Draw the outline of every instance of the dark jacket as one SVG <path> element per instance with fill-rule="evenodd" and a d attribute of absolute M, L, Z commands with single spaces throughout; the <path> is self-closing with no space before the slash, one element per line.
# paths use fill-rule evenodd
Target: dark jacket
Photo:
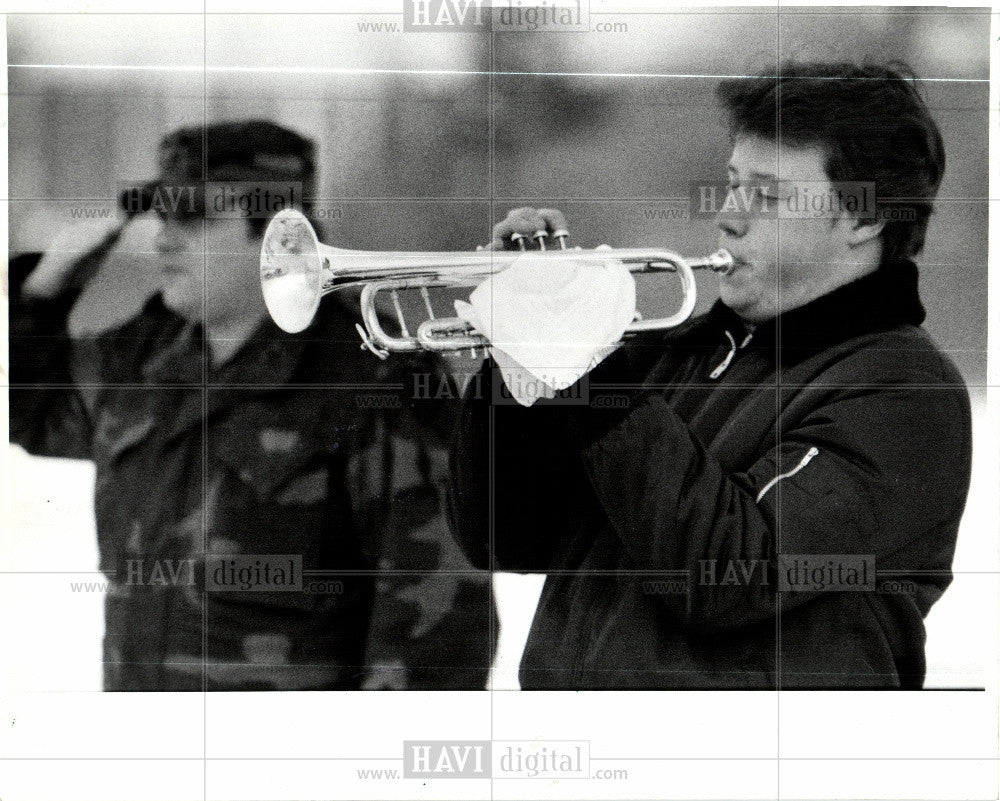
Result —
<path fill-rule="evenodd" d="M 448 533 L 444 505 L 447 465 L 446 436 L 455 415 L 444 402 L 416 400 L 413 381 L 442 382 L 435 362 L 400 358 L 383 362 L 360 350 L 352 313 L 326 300 L 316 323 L 300 335 L 286 334 L 267 321 L 219 371 L 204 366 L 201 330 L 170 313 L 155 296 L 138 317 L 90 342 L 71 342 L 64 326 L 75 294 L 40 303 L 21 298 L 17 285 L 34 263 L 13 264 L 11 354 L 11 439 L 35 454 L 92 459 L 96 465 L 96 513 L 101 567 L 109 581 L 106 600 L 105 687 L 111 690 L 199 690 L 205 688 L 247 690 L 352 689 L 374 671 L 388 671 L 391 684 L 416 689 L 484 688 L 495 647 L 497 627 L 488 574 L 472 569 Z M 260 574 L 234 572 L 262 559 L 278 568 L 286 555 L 301 559 L 298 590 L 256 581 Z"/>
<path fill-rule="evenodd" d="M 923 618 L 951 581 L 950 567 L 970 479 L 971 427 L 968 393 L 958 372 L 924 331 L 914 263 L 900 260 L 751 331 L 722 303 L 681 329 L 622 347 L 565 397 L 524 409 L 510 401 L 491 403 L 499 381 L 488 368 L 469 387 L 453 451 L 455 528 L 474 563 L 502 570 L 549 573 L 522 660 L 519 678 L 524 688 L 724 688 L 921 687 L 925 674 Z M 571 396 L 589 392 L 589 404 L 575 405 Z"/>

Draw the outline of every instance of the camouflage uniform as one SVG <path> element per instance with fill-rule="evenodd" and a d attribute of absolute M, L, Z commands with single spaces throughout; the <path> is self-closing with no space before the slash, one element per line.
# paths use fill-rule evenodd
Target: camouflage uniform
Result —
<path fill-rule="evenodd" d="M 357 688 L 372 671 L 382 671 L 390 685 L 415 689 L 483 688 L 495 648 L 497 627 L 488 575 L 472 570 L 448 534 L 442 499 L 448 464 L 441 432 L 449 428 L 447 402 L 414 400 L 413 381 L 442 381 L 426 359 L 380 361 L 360 351 L 349 310 L 326 302 L 317 323 L 298 336 L 283 333 L 267 320 L 232 360 L 216 370 L 204 366 L 201 328 L 172 315 L 155 296 L 136 319 L 85 344 L 71 342 L 64 331 L 73 293 L 48 302 L 20 299 L 12 268 L 11 337 L 11 439 L 35 454 L 93 459 L 97 466 L 96 511 L 101 567 L 111 584 L 106 599 L 105 688 L 109 690 L 289 690 Z M 294 557 L 300 557 L 300 590 L 242 583 L 234 569 L 268 565 L 274 580 L 282 564 L 295 573 Z"/>

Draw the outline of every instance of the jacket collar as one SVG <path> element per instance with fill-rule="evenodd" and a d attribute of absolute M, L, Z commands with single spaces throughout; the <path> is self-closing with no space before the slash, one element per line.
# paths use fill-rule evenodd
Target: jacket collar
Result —
<path fill-rule="evenodd" d="M 143 367 L 143 374 L 147 381 L 158 383 L 178 383 L 199 385 L 206 379 L 213 385 L 224 384 L 258 385 L 269 387 L 286 383 L 294 373 L 308 339 L 302 335 L 289 335 L 282 331 L 268 318 L 263 320 L 232 357 L 219 367 L 210 369 L 207 376 L 203 372 L 203 365 L 206 354 L 204 348 L 204 329 L 202 324 L 182 321 L 178 318 L 178 333 L 163 349 L 155 352 Z M 156 314 L 174 316 L 165 306 L 160 295 L 155 295 L 147 304 L 144 314 Z"/>
<path fill-rule="evenodd" d="M 362 351 L 355 327 L 360 318 L 355 307 L 336 296 L 323 300 L 313 324 L 295 335 L 284 332 L 267 317 L 226 363 L 203 374 L 204 344 L 204 328 L 199 324 L 184 321 L 166 308 L 160 295 L 155 295 L 146 305 L 143 315 L 171 320 L 168 337 L 143 366 L 143 374 L 147 382 L 169 384 L 177 383 L 199 386 L 205 381 L 216 388 L 239 384 L 241 393 L 251 390 L 266 392 L 289 383 L 334 383 L 375 381 L 382 380 L 389 365 Z"/>
<path fill-rule="evenodd" d="M 204 387 L 211 389 L 202 397 L 201 393 L 185 393 L 179 397 L 171 393 L 170 423 L 164 436 L 167 443 L 183 435 L 216 412 L 245 402 L 248 397 L 284 390 L 289 384 L 310 383 L 343 383 L 349 380 L 358 381 L 385 364 L 360 350 L 349 307 L 334 299 L 321 305 L 316 321 L 308 329 L 296 334 L 285 333 L 267 317 L 232 358 L 220 367 L 203 374 L 203 328 L 200 324 L 185 323 L 166 309 L 157 295 L 147 305 L 146 312 L 161 312 L 173 318 L 177 334 L 143 366 L 146 382 L 161 384 L 186 384 L 193 388 Z"/>
<path fill-rule="evenodd" d="M 750 346 L 773 355 L 780 354 L 782 362 L 801 360 L 810 354 L 862 335 L 888 330 L 903 325 L 921 325 L 926 315 L 918 290 L 918 270 L 915 263 L 906 259 L 892 259 L 886 261 L 875 271 L 795 309 L 783 313 L 754 327 Z M 719 300 L 705 317 L 711 328 L 729 331 L 737 343 L 742 342 L 750 329 L 743 320 Z"/>

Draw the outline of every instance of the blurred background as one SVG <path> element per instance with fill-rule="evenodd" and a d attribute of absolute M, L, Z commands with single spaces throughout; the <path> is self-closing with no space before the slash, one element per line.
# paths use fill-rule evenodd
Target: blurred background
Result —
<path fill-rule="evenodd" d="M 490 227 L 516 205 L 555 206 L 567 212 L 574 245 L 661 246 L 694 255 L 714 251 L 715 229 L 710 219 L 688 219 L 690 183 L 724 177 L 729 144 L 712 94 L 719 76 L 750 74 L 786 58 L 905 61 L 924 79 L 920 86 L 945 138 L 948 166 L 920 265 L 928 329 L 959 367 L 970 386 L 976 412 L 977 443 L 985 436 L 987 240 L 988 10 L 926 8 L 775 9 L 746 7 L 592 16 L 590 33 L 409 33 L 389 30 L 393 15 L 11 15 L 8 20 L 10 254 L 44 250 L 59 230 L 78 221 L 112 214 L 119 185 L 156 175 L 156 143 L 172 128 L 226 119 L 267 117 L 316 139 L 322 176 L 316 212 L 325 242 L 353 249 L 466 250 L 489 239 Z M 25 619 L 7 616 L 5 637 L 35 643 L 30 653 L 16 650 L 15 684 L 30 690 L 99 688 L 100 593 L 71 592 L 67 575 L 28 575 L 26 571 L 93 570 L 96 559 L 91 513 L 93 473 L 89 464 L 35 459 L 11 448 L 5 491 L 9 500 L 3 547 L 4 570 L 24 573 L 1 577 L 4 609 L 50 592 L 48 606 Z M 966 625 L 971 614 L 995 615 L 997 580 L 982 565 L 993 565 L 995 488 L 983 483 L 996 456 L 979 446 L 972 496 L 959 542 L 955 583 L 930 614 L 927 686 L 982 686 L 993 646 Z M 72 315 L 76 333 L 92 332 L 130 315 L 152 290 L 148 263 L 152 226 L 135 223 Z M 516 688 L 516 667 L 541 583 L 537 577 L 496 576 L 503 630 L 494 687 Z M 640 310 L 652 314 L 672 303 L 662 284 L 640 283 Z M 700 310 L 717 297 L 711 276 L 700 276 Z"/>

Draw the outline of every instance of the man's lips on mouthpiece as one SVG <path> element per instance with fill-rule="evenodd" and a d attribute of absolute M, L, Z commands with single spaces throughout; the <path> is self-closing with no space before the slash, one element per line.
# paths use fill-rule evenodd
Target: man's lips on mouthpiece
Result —
<path fill-rule="evenodd" d="M 745 259 L 735 254 L 730 251 L 733 261 L 733 266 L 723 275 L 731 275 L 742 267 L 746 266 L 749 262 Z"/>

